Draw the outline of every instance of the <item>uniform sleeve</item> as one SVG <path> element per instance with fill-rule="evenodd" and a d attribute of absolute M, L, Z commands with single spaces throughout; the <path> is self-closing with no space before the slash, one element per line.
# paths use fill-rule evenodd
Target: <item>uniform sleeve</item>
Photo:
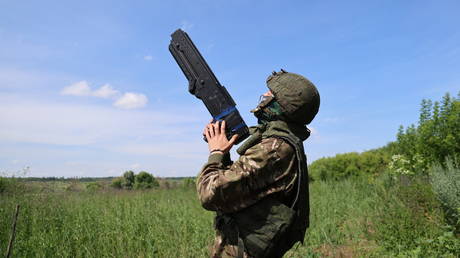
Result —
<path fill-rule="evenodd" d="M 282 140 L 277 138 L 266 138 L 256 145 L 248 149 L 245 154 L 232 164 L 227 166 L 223 163 L 224 155 L 220 154 L 212 154 L 198 176 L 197 187 L 199 198 L 203 207 L 209 210 L 227 212 L 234 212 L 251 205 L 267 195 L 276 192 L 283 190 L 291 185 L 295 179 L 295 173 L 292 173 L 295 156 L 293 148 L 288 144 Z"/>

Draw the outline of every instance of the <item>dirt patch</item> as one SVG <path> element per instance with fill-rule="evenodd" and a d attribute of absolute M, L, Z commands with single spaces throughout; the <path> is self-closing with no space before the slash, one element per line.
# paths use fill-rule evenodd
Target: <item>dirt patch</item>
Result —
<path fill-rule="evenodd" d="M 345 258 L 354 257 L 354 254 L 352 248 L 348 246 L 333 246 L 328 244 L 324 244 L 319 247 L 315 249 L 314 248 L 314 252 L 319 254 L 323 257 L 330 257 Z"/>

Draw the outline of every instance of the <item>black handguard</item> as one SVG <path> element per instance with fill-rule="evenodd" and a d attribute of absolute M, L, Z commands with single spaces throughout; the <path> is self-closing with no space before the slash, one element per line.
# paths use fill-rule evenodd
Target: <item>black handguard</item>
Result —
<path fill-rule="evenodd" d="M 178 28 L 171 36 L 172 38 L 168 48 L 189 82 L 189 92 L 193 95 L 202 100 L 208 110 L 213 118 L 213 122 L 226 120 L 226 134 L 228 140 L 234 135 L 238 134 L 239 136 L 235 143 L 235 145 L 246 139 L 249 135 L 248 128 L 235 106 L 236 105 L 226 88 L 221 85 L 196 47 L 187 34 L 182 30 Z"/>

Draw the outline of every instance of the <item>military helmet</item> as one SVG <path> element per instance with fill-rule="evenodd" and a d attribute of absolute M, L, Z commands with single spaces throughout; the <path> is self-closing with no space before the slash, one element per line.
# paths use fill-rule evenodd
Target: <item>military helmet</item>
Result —
<path fill-rule="evenodd" d="M 309 124 L 317 114 L 320 104 L 320 96 L 318 91 L 314 84 L 304 77 L 298 74 L 287 72 L 282 69 L 280 72 L 275 72 L 267 78 L 267 85 L 280 105 L 283 112 L 286 118 L 295 123 L 304 124 Z"/>

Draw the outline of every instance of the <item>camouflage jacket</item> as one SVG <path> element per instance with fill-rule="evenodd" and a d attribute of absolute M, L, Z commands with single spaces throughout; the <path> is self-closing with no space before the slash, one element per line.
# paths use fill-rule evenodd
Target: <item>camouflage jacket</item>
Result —
<path fill-rule="evenodd" d="M 297 174 L 297 161 L 294 148 L 284 140 L 273 137 L 263 139 L 258 143 L 247 149 L 243 155 L 241 155 L 237 161 L 231 162 L 229 154 L 213 154 L 209 156 L 209 160 L 204 166 L 198 176 L 197 183 L 197 190 L 199 198 L 203 207 L 208 210 L 215 211 L 219 214 L 236 212 L 254 204 L 263 198 L 269 195 L 279 197 L 280 201 L 290 202 L 294 193 Z M 238 247 L 228 243 L 223 233 L 217 230 L 214 246 L 212 247 L 211 254 L 212 257 L 237 257 Z M 243 257 L 248 257 L 246 253 Z"/>

